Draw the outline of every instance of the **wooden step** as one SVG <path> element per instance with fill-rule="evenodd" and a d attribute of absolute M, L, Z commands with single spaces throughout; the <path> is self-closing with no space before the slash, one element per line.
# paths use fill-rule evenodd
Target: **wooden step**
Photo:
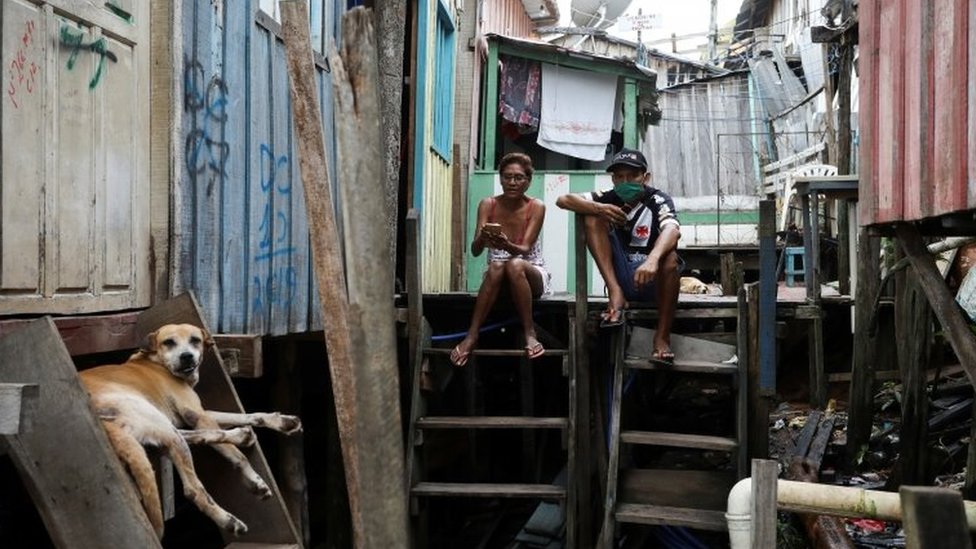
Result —
<path fill-rule="evenodd" d="M 417 428 L 434 429 L 479 429 L 502 428 L 549 429 L 565 429 L 568 425 L 568 418 L 558 417 L 501 416 L 435 416 L 431 417 L 420 417 L 416 423 Z"/>
<path fill-rule="evenodd" d="M 725 437 L 679 433 L 657 432 L 629 430 L 621 432 L 620 436 L 621 442 L 631 444 L 690 448 L 731 452 L 739 447 L 736 439 Z"/>
<path fill-rule="evenodd" d="M 236 541 L 228 545 L 224 545 L 224 549 L 301 549 L 302 546 L 294 543 L 249 543 L 240 541 Z"/>
<path fill-rule="evenodd" d="M 622 469 L 618 483 L 617 511 L 631 508 L 621 507 L 627 503 L 646 507 L 648 512 L 627 514 L 635 519 L 643 515 L 656 516 L 659 524 L 683 524 L 689 515 L 703 521 L 703 516 L 717 516 L 682 512 L 669 514 L 665 513 L 660 509 L 675 509 L 695 511 L 709 511 L 722 515 L 726 509 L 728 493 L 737 480 L 735 472 L 730 470 L 709 471 L 697 470 L 653 469 Z M 659 508 L 656 515 L 650 513 L 655 508 Z M 677 522 L 664 522 L 671 519 Z M 695 527 L 706 528 L 700 524 Z"/>
<path fill-rule="evenodd" d="M 490 497 L 558 499 L 565 498 L 566 492 L 563 487 L 547 484 L 527 484 L 509 483 L 505 484 L 497 483 L 457 483 L 435 482 L 420 482 L 411 489 L 411 494 L 415 496 L 436 497 Z"/>
<path fill-rule="evenodd" d="M 523 357 L 527 355 L 525 349 L 474 349 L 470 355 L 477 356 L 506 357 Z M 425 354 L 432 355 L 450 355 L 452 348 L 426 347 L 423 350 Z M 546 348 L 544 354 L 539 358 L 543 358 L 549 356 L 564 356 L 569 354 L 568 349 L 556 349 Z"/>
<path fill-rule="evenodd" d="M 676 360 L 672 365 L 667 365 L 651 361 L 647 359 L 630 357 L 624 360 L 626 367 L 636 369 L 704 374 L 713 374 L 734 375 L 738 373 L 739 366 L 736 364 L 727 364 L 711 362 L 688 360 Z"/>
<path fill-rule="evenodd" d="M 627 503 L 618 504 L 614 515 L 617 521 L 623 523 L 634 523 L 648 525 L 664 525 L 681 526 L 701 529 L 722 531 L 727 530 L 727 523 L 723 512 L 719 511 L 677 507 Z"/>

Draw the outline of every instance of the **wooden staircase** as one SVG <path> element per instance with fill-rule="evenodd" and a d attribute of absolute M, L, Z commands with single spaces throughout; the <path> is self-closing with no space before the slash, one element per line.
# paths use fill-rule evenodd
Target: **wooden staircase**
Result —
<path fill-rule="evenodd" d="M 433 498 L 520 498 L 559 503 L 564 515 L 565 548 L 576 548 L 576 456 L 572 450 L 576 444 L 576 372 L 574 366 L 575 319 L 572 304 L 565 302 L 568 320 L 567 345 L 537 327 L 540 339 L 546 347 L 545 355 L 530 361 L 522 348 L 475 348 L 464 368 L 454 368 L 449 362 L 450 348 L 435 347 L 432 343 L 431 327 L 424 315 L 418 256 L 418 220 L 415 210 L 407 215 L 407 245 L 406 249 L 409 341 L 412 372 L 411 406 L 407 443 L 407 465 L 413 547 L 423 547 L 427 529 L 425 513 L 427 501 Z M 471 464 L 472 477 L 484 478 L 482 462 L 490 449 L 481 445 L 478 433 L 487 430 L 513 430 L 522 432 L 523 465 L 520 482 L 445 482 L 431 479 L 427 464 L 426 440 L 435 432 L 464 430 L 468 435 L 468 459 Z M 480 371 L 517 368 L 512 378 L 517 381 L 521 409 L 519 415 L 486 415 L 483 387 L 479 385 Z M 559 417 L 541 417 L 534 415 L 535 373 L 542 375 L 557 368 L 556 361 L 566 381 L 567 414 Z M 551 429 L 560 431 L 562 447 L 566 452 L 566 484 L 543 482 L 535 465 L 541 453 L 538 436 Z M 443 392 L 426 386 L 439 371 L 463 381 L 466 405 L 465 415 L 436 415 L 429 409 L 430 396 Z M 438 389 L 456 389 L 456 383 Z"/>
<path fill-rule="evenodd" d="M 573 539 L 575 506 L 573 483 L 568 481 L 565 486 L 542 482 L 534 466 L 539 456 L 538 432 L 546 430 L 560 430 L 563 449 L 572 448 L 575 440 L 575 424 L 573 417 L 575 379 L 571 353 L 568 348 L 558 348 L 549 341 L 544 355 L 530 362 L 522 350 L 478 348 L 473 351 L 465 367 L 448 372 L 455 377 L 462 377 L 467 398 L 466 415 L 433 415 L 428 406 L 429 396 L 434 392 L 423 387 L 423 376 L 437 371 L 432 362 L 438 360 L 446 362 L 450 349 L 431 347 L 428 324 L 424 320 L 419 361 L 413 370 L 412 405 L 408 438 L 409 455 L 408 460 L 411 505 L 416 545 L 422 546 L 416 539 L 425 530 L 422 499 L 444 497 L 467 498 L 524 498 L 559 502 L 564 510 L 567 547 L 576 546 Z M 521 476 L 527 482 L 507 483 L 481 482 L 441 482 L 430 479 L 426 465 L 425 434 L 446 430 L 466 430 L 469 434 L 469 459 L 476 474 L 480 472 L 480 452 L 487 452 L 476 433 L 485 430 L 517 430 L 522 432 L 523 468 Z M 522 415 L 486 415 L 479 380 L 480 372 L 488 368 L 495 369 L 517 367 Z M 553 369 L 555 359 L 559 361 L 562 375 L 567 378 L 567 416 L 543 417 L 534 415 L 534 370 Z M 573 453 L 567 450 L 567 479 L 574 479 L 575 461 Z"/>
<path fill-rule="evenodd" d="M 597 546 L 608 549 L 613 547 L 619 523 L 680 526 L 706 530 L 726 530 L 724 513 L 727 494 L 735 482 L 746 474 L 746 437 L 745 364 L 727 362 L 735 352 L 735 347 L 719 344 L 702 347 L 695 339 L 673 334 L 672 345 L 678 358 L 671 366 L 649 360 L 653 331 L 633 326 L 634 319 L 654 317 L 655 312 L 635 310 L 627 313 L 627 323 L 613 331 L 611 345 L 614 367 L 608 427 L 609 450 L 603 524 Z M 735 432 L 727 436 L 653 430 L 621 429 L 622 410 L 625 401 L 624 380 L 628 373 L 641 376 L 657 376 L 671 379 L 682 376 L 713 377 L 730 385 L 732 397 L 731 410 L 735 415 Z M 622 454 L 639 446 L 675 448 L 728 453 L 733 466 L 731 470 L 641 469 L 621 466 Z M 681 317 L 694 318 L 693 311 L 684 310 Z M 727 314 L 734 319 L 737 315 L 736 309 L 729 309 Z M 715 309 L 707 312 L 714 319 Z"/>

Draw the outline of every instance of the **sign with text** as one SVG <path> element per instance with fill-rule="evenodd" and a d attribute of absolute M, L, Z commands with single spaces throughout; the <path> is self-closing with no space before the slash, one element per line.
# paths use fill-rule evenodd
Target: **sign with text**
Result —
<path fill-rule="evenodd" d="M 624 16 L 618 19 L 617 26 L 621 31 L 634 31 L 649 30 L 655 28 L 659 28 L 661 24 L 661 14 L 635 14 Z"/>

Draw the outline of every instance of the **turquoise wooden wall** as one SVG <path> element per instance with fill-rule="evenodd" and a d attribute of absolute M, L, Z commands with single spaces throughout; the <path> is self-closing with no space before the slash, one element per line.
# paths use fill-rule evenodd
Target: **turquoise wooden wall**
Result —
<path fill-rule="evenodd" d="M 314 330 L 321 326 L 311 269 L 308 234 L 291 111 L 289 85 L 284 49 L 277 23 L 258 9 L 258 0 L 196 0 L 182 3 L 182 63 L 178 102 L 180 125 L 177 148 L 183 153 L 176 163 L 173 217 L 174 289 L 195 291 L 211 329 L 223 333 L 282 334 Z M 319 55 L 317 75 L 333 192 L 336 182 L 331 80 L 323 59 Z M 344 1 L 312 0 L 310 12 L 322 23 L 313 25 L 313 36 L 336 37 Z"/>

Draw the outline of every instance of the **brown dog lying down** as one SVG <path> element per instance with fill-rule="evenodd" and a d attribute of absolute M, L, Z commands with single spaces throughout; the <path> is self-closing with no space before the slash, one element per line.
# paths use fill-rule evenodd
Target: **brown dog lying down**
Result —
<path fill-rule="evenodd" d="M 164 325 L 147 337 L 146 348 L 135 353 L 124 364 L 101 366 L 82 371 L 79 376 L 91 397 L 92 404 L 117 454 L 129 470 L 141 495 L 144 508 L 158 536 L 162 537 L 163 521 L 160 500 L 153 469 L 143 445 L 159 446 L 172 461 L 181 478 L 186 497 L 221 527 L 237 535 L 247 533 L 246 525 L 214 502 L 196 475 L 188 444 L 208 444 L 232 463 L 234 468 L 240 470 L 249 489 L 262 498 L 272 496 L 270 488 L 254 470 L 237 446 L 250 446 L 256 441 L 251 427 L 266 427 L 287 434 L 300 433 L 302 425 L 297 417 L 273 413 L 229 413 L 204 410 L 193 387 L 197 384 L 204 348 L 213 342 L 204 330 L 190 324 Z"/>

